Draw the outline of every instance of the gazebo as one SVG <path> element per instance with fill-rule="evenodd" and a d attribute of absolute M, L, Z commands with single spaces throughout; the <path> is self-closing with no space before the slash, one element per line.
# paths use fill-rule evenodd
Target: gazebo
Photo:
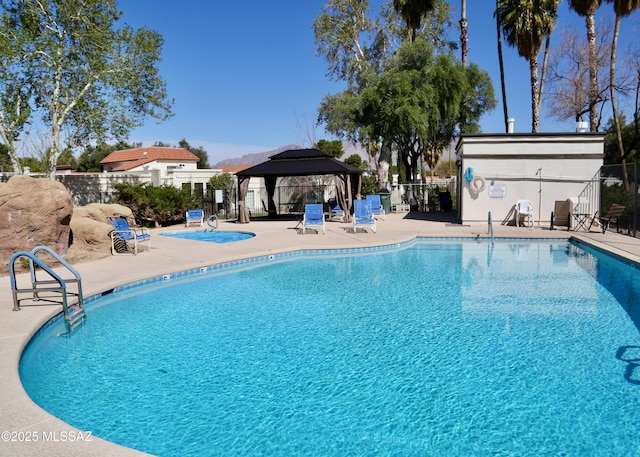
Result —
<path fill-rule="evenodd" d="M 345 213 L 343 222 L 351 222 L 350 212 L 353 205 L 353 195 L 360 195 L 362 169 L 347 164 L 332 157 L 317 149 L 291 149 L 270 157 L 269 160 L 241 171 L 236 174 L 238 180 L 239 200 L 238 204 L 239 208 L 238 223 L 248 223 L 250 220 L 245 201 L 249 186 L 250 177 L 264 177 L 268 198 L 268 215 L 275 214 L 275 208 L 274 195 L 278 178 L 288 176 L 334 175 L 336 187 L 336 200 Z"/>

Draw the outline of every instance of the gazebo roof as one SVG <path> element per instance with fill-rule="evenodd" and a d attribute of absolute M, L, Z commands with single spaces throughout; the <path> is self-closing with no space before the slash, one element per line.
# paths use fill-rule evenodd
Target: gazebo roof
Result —
<path fill-rule="evenodd" d="M 332 157 L 317 149 L 292 149 L 280 153 L 270 157 L 269 160 L 236 173 L 237 177 L 268 177 L 317 175 L 342 174 L 362 174 L 362 170 L 359 168 L 340 161 Z"/>

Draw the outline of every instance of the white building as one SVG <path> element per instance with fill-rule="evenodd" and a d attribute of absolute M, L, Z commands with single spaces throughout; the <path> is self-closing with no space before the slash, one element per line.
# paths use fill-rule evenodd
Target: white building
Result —
<path fill-rule="evenodd" d="M 144 176 L 149 175 L 153 185 L 165 184 L 180 188 L 187 188 L 196 193 L 202 195 L 206 189 L 206 185 L 212 176 L 222 173 L 220 169 L 198 169 L 197 164 L 200 159 L 185 148 L 163 147 L 143 147 L 112 152 L 100 162 L 105 173 L 124 173 Z"/>
<path fill-rule="evenodd" d="M 458 170 L 458 188 L 456 193 L 459 222 L 464 224 L 487 223 L 489 211 L 495 224 L 512 224 L 515 220 L 514 207 L 517 200 L 526 199 L 533 203 L 535 225 L 549 222 L 557 202 L 575 201 L 598 173 L 603 164 L 604 152 L 604 133 L 578 133 L 490 134 L 464 135 L 457 144 L 456 151 Z M 595 204 L 591 200 L 590 207 Z"/>

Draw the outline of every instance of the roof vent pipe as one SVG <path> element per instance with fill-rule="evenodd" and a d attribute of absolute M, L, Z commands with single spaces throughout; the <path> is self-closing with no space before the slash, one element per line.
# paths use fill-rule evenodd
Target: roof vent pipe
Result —
<path fill-rule="evenodd" d="M 576 132 L 579 133 L 583 133 L 587 131 L 588 126 L 588 122 L 584 121 L 577 121 L 576 124 Z"/>
<path fill-rule="evenodd" d="M 514 133 L 514 127 L 515 119 L 513 118 L 508 118 L 507 123 L 507 133 L 511 134 Z"/>

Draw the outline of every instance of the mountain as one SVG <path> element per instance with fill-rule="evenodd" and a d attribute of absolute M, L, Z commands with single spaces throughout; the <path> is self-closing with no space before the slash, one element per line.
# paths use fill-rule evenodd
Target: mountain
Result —
<path fill-rule="evenodd" d="M 212 166 L 212 168 L 218 168 L 222 166 L 247 165 L 255 165 L 267 161 L 269 157 L 290 149 L 301 149 L 302 147 L 294 144 L 290 144 L 273 150 L 259 153 L 247 154 L 237 158 L 226 159 L 219 162 Z"/>
<path fill-rule="evenodd" d="M 222 166 L 247 165 L 255 165 L 267 161 L 272 156 L 287 150 L 294 149 L 301 149 L 304 147 L 294 144 L 291 144 L 272 150 L 260 153 L 247 154 L 237 158 L 231 158 L 223 160 L 213 165 L 212 168 L 218 168 Z M 358 146 L 346 141 L 343 141 L 343 148 L 345 152 L 339 160 L 343 161 L 348 157 L 354 154 L 360 155 L 365 162 L 368 162 L 368 158 L 365 151 Z"/>

